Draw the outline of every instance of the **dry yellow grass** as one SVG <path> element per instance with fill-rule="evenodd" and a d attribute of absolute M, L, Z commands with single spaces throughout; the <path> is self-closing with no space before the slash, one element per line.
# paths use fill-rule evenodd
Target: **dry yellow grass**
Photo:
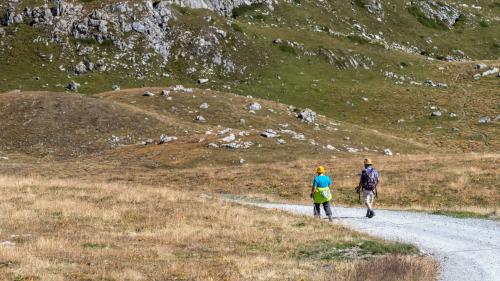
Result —
<path fill-rule="evenodd" d="M 365 260 L 348 261 L 301 259 L 294 255 L 298 246 L 324 239 L 333 243 L 354 241 L 367 238 L 363 235 L 338 226 L 300 216 L 242 206 L 202 196 L 198 193 L 177 191 L 159 186 L 108 184 L 81 181 L 76 179 L 50 180 L 33 177 L 16 177 L 0 176 L 0 240 L 14 242 L 13 246 L 0 246 L 0 280 L 435 280 L 436 264 L 430 259 L 417 256 L 386 255 Z M 366 279 L 369 271 L 371 277 Z"/>

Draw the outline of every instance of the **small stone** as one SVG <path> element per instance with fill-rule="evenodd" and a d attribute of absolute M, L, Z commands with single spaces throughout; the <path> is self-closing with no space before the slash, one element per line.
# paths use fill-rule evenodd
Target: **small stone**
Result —
<path fill-rule="evenodd" d="M 329 144 L 328 143 L 325 147 L 325 149 L 329 150 L 333 150 L 332 151 L 336 149 L 335 147 Z"/>
<path fill-rule="evenodd" d="M 305 109 L 299 113 L 298 118 L 307 123 L 314 123 L 317 114 L 313 111 L 310 109 L 307 108 Z"/>
<path fill-rule="evenodd" d="M 482 76 L 482 75 L 478 73 L 479 74 L 475 74 L 473 77 L 474 80 L 480 80 Z"/>
<path fill-rule="evenodd" d="M 143 141 L 142 142 L 143 145 L 147 145 L 154 144 L 154 140 L 152 139 L 147 139 Z"/>
<path fill-rule="evenodd" d="M 206 103 L 202 103 L 200 106 L 200 109 L 208 109 L 209 107 L 208 103 L 204 102 Z"/>
<path fill-rule="evenodd" d="M 169 136 L 162 134 L 160 137 L 159 145 L 160 144 L 164 144 L 172 141 L 177 140 L 177 137 L 173 136 Z"/>
<path fill-rule="evenodd" d="M 239 122 L 241 125 L 245 125 L 246 124 L 246 120 L 242 118 L 239 120 Z"/>
<path fill-rule="evenodd" d="M 239 161 L 240 164 L 244 164 L 246 162 L 245 159 L 241 158 Z"/>
<path fill-rule="evenodd" d="M 388 149 L 384 149 L 384 155 L 389 156 L 393 156 L 393 153 L 390 149 L 386 148 Z"/>
<path fill-rule="evenodd" d="M 208 146 L 210 148 L 219 148 L 219 145 L 215 143 L 209 143 Z"/>
<path fill-rule="evenodd" d="M 0 160 L 9 160 L 9 158 L 5 156 L 0 156 Z"/>
<path fill-rule="evenodd" d="M 168 97 L 170 95 L 170 91 L 166 90 L 162 90 L 161 95 L 161 96 L 166 97 Z"/>
<path fill-rule="evenodd" d="M 220 140 L 227 143 L 232 142 L 236 140 L 236 138 L 234 134 L 230 134 L 230 135 L 223 138 Z"/>
<path fill-rule="evenodd" d="M 265 130 L 265 131 L 261 133 L 261 136 L 268 138 L 274 138 L 279 137 L 278 133 L 275 131 L 271 129 L 269 129 Z"/>
<path fill-rule="evenodd" d="M 143 95 L 143 96 L 147 97 L 151 97 L 155 96 L 155 94 L 149 91 L 145 91 Z"/>
<path fill-rule="evenodd" d="M 113 85 L 112 88 L 113 91 L 120 91 L 121 90 L 119 85 Z"/>
<path fill-rule="evenodd" d="M 205 78 L 201 78 L 199 79 L 198 80 L 199 85 L 200 84 L 204 84 L 208 82 L 210 80 Z"/>
<path fill-rule="evenodd" d="M 495 68 L 492 68 L 482 73 L 482 75 L 483 77 L 491 75 L 498 73 L 499 73 L 500 69 L 499 71 L 499 68 L 493 67 Z"/>
<path fill-rule="evenodd" d="M 435 111 L 431 113 L 431 116 L 434 117 L 441 117 L 442 116 L 442 112 L 440 111 Z"/>
<path fill-rule="evenodd" d="M 451 117 L 449 118 L 456 118 L 457 116 L 457 114 L 456 114 L 452 112 L 452 114 L 451 112 L 449 116 Z"/>
<path fill-rule="evenodd" d="M 286 144 L 286 141 L 283 139 L 277 139 L 277 144 L 283 145 L 281 144 Z"/>
<path fill-rule="evenodd" d="M 481 117 L 479 120 L 479 123 L 483 124 L 487 124 L 491 122 L 491 118 L 488 116 L 483 116 L 485 117 Z"/>
<path fill-rule="evenodd" d="M 195 120 L 199 122 L 205 122 L 206 120 L 203 116 L 199 115 L 197 116 L 196 116 Z"/>
<path fill-rule="evenodd" d="M 248 107 L 249 110 L 254 111 L 258 111 L 262 109 L 262 106 L 257 102 L 253 102 L 255 103 L 250 104 Z"/>
<path fill-rule="evenodd" d="M 81 62 L 79 63 L 75 66 L 74 70 L 76 74 L 83 74 L 87 72 L 87 66 L 83 63 L 85 62 Z"/>
<path fill-rule="evenodd" d="M 71 81 L 67 87 L 66 87 L 68 90 L 76 92 L 81 85 L 78 83 L 74 81 Z"/>
<path fill-rule="evenodd" d="M 476 66 L 477 71 L 478 70 L 482 70 L 487 68 L 488 66 L 486 64 L 482 63 L 478 63 Z"/>
<path fill-rule="evenodd" d="M 458 132 L 461 130 L 459 128 L 453 127 L 452 130 L 454 132 Z"/>

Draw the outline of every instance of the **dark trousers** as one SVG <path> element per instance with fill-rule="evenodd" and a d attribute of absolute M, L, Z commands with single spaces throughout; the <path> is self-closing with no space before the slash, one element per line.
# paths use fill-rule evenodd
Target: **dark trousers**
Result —
<path fill-rule="evenodd" d="M 323 205 L 324 210 L 327 216 L 330 217 L 332 216 L 331 208 L 329 202 L 324 202 Z M 320 208 L 321 204 L 317 203 L 314 203 L 314 216 L 320 216 Z"/>

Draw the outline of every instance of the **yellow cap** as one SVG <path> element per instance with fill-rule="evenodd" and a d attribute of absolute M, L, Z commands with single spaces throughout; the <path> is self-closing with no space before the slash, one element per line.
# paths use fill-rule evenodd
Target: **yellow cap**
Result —
<path fill-rule="evenodd" d="M 319 174 L 323 174 L 325 172 L 325 168 L 323 166 L 319 166 L 318 168 L 317 166 L 316 172 Z"/>
<path fill-rule="evenodd" d="M 367 158 L 365 159 L 364 160 L 364 164 L 367 165 L 373 165 L 372 160 L 368 158 Z"/>

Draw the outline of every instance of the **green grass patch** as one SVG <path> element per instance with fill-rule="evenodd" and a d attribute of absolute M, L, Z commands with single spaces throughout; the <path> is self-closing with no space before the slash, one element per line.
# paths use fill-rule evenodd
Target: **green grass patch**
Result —
<path fill-rule="evenodd" d="M 291 46 L 286 44 L 283 44 L 279 45 L 279 48 L 282 52 L 292 54 L 296 56 L 297 54 L 296 49 Z"/>
<path fill-rule="evenodd" d="M 355 43 L 362 44 L 368 44 L 369 42 L 370 41 L 366 38 L 358 35 L 349 35 L 347 38 L 351 41 Z"/>
<path fill-rule="evenodd" d="M 464 211 L 453 211 L 441 210 L 437 210 L 432 212 L 431 213 L 431 214 L 436 215 L 443 215 L 452 217 L 457 218 L 480 218 L 485 219 L 491 217 L 488 215 L 484 214 L 480 214 L 472 212 Z"/>
<path fill-rule="evenodd" d="M 393 254 L 412 255 L 418 253 L 418 249 L 413 245 L 400 243 L 385 243 L 376 241 L 362 240 L 348 242 L 338 243 L 327 240 L 319 240 L 311 243 L 301 244 L 296 251 L 295 254 L 296 258 L 304 259 L 327 260 L 350 259 L 357 256 L 361 257 L 374 255 Z"/>
<path fill-rule="evenodd" d="M 111 248 L 112 246 L 111 244 L 105 243 L 94 243 L 86 242 L 88 243 L 83 243 L 82 246 L 83 248 L 94 249 L 100 249 Z"/>

